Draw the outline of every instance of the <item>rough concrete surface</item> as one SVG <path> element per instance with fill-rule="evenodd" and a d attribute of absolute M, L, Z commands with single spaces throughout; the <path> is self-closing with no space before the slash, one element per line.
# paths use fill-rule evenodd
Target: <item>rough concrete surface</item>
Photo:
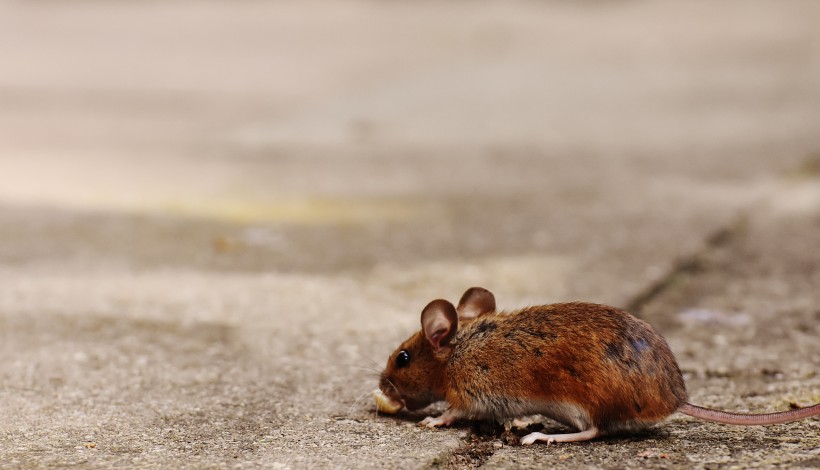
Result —
<path fill-rule="evenodd" d="M 486 422 L 433 431 L 414 426 L 424 413 L 377 416 L 369 393 L 392 348 L 417 328 L 419 311 L 433 297 L 456 299 L 470 285 L 493 289 L 502 308 L 579 299 L 624 306 L 658 327 L 677 354 L 693 403 L 740 411 L 780 410 L 820 402 L 820 4 L 815 1 L 547 2 L 259 2 L 245 1 L 99 2 L 0 2 L 0 438 L 0 467 L 155 468 L 679 468 L 820 467 L 820 419 L 755 429 L 714 425 L 675 415 L 652 432 L 573 444 L 517 446 L 515 435 Z"/>

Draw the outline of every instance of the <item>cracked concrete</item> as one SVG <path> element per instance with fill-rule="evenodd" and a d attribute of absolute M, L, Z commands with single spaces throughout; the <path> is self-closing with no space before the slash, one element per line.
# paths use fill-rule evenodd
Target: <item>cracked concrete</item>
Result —
<path fill-rule="evenodd" d="M 684 371 L 693 403 L 753 412 L 820 401 L 817 295 L 820 233 L 820 81 L 818 5 L 811 1 L 680 2 L 423 4 L 408 2 L 156 2 L 18 2 L 0 4 L 0 54 L 11 64 L 0 77 L 0 462 L 9 467 L 150 468 L 387 468 L 698 467 L 817 467 L 819 420 L 762 428 L 724 428 L 676 415 L 654 432 L 572 445 L 522 447 L 487 423 L 433 431 L 415 426 L 422 413 L 378 416 L 369 396 L 384 361 L 395 345 L 418 327 L 419 309 L 434 297 L 456 299 L 467 286 L 483 285 L 497 293 L 500 308 L 578 299 L 631 307 L 665 333 Z"/>

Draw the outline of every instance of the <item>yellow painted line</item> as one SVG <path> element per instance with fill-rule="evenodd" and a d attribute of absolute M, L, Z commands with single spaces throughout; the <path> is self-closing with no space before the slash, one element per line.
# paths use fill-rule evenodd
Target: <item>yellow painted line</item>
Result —
<path fill-rule="evenodd" d="M 333 199 L 305 200 L 285 202 L 272 202 L 216 200 L 178 201 L 155 204 L 153 212 L 165 213 L 178 216 L 214 219 L 236 223 L 271 222 L 311 225 L 338 224 L 352 224 L 382 220 L 402 220 L 418 216 L 422 210 L 417 206 L 393 201 L 387 202 Z"/>
<path fill-rule="evenodd" d="M 243 224 L 256 223 L 277 223 L 307 225 L 344 225 L 365 223 L 382 220 L 387 221 L 405 220 L 419 217 L 426 208 L 408 202 L 348 199 L 308 199 L 268 201 L 221 198 L 175 198 L 158 195 L 139 197 L 133 194 L 123 195 L 96 192 L 78 195 L 55 197 L 42 196 L 10 197 L 0 194 L 0 202 L 7 205 L 37 206 L 86 212 L 105 212 L 117 214 L 171 215 L 177 217 L 195 218 Z"/>

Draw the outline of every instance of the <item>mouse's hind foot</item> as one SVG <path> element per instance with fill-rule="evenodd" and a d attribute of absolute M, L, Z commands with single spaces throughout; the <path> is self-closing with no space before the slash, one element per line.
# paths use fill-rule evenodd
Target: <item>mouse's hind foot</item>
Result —
<path fill-rule="evenodd" d="M 521 445 L 530 445 L 538 441 L 542 441 L 547 443 L 568 442 L 577 442 L 590 440 L 600 435 L 599 431 L 594 427 L 577 433 L 555 434 L 551 434 L 549 435 L 538 432 L 534 432 L 527 435 L 521 439 Z"/>

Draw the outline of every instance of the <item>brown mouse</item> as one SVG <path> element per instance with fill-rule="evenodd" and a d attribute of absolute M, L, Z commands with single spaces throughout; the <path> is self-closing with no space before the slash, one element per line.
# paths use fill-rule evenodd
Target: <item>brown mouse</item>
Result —
<path fill-rule="evenodd" d="M 529 307 L 511 312 L 497 312 L 494 295 L 486 289 L 475 287 L 466 291 L 457 307 L 442 299 L 432 301 L 421 312 L 422 329 L 400 345 L 390 357 L 379 383 L 380 392 L 395 408 L 420 409 L 434 402 L 446 400 L 449 406 L 440 417 L 426 417 L 420 424 L 432 427 L 449 425 L 459 419 L 491 419 L 501 422 L 537 414 L 549 417 L 578 431 L 574 433 L 547 435 L 535 431 L 521 439 L 522 444 L 583 441 L 604 435 L 647 428 L 677 411 L 701 419 L 729 424 L 758 425 L 783 423 L 820 415 L 820 404 L 789 411 L 756 415 L 731 413 L 699 407 L 688 403 L 684 381 L 674 356 L 665 340 L 647 323 L 620 309 L 592 303 L 576 302 Z"/>

